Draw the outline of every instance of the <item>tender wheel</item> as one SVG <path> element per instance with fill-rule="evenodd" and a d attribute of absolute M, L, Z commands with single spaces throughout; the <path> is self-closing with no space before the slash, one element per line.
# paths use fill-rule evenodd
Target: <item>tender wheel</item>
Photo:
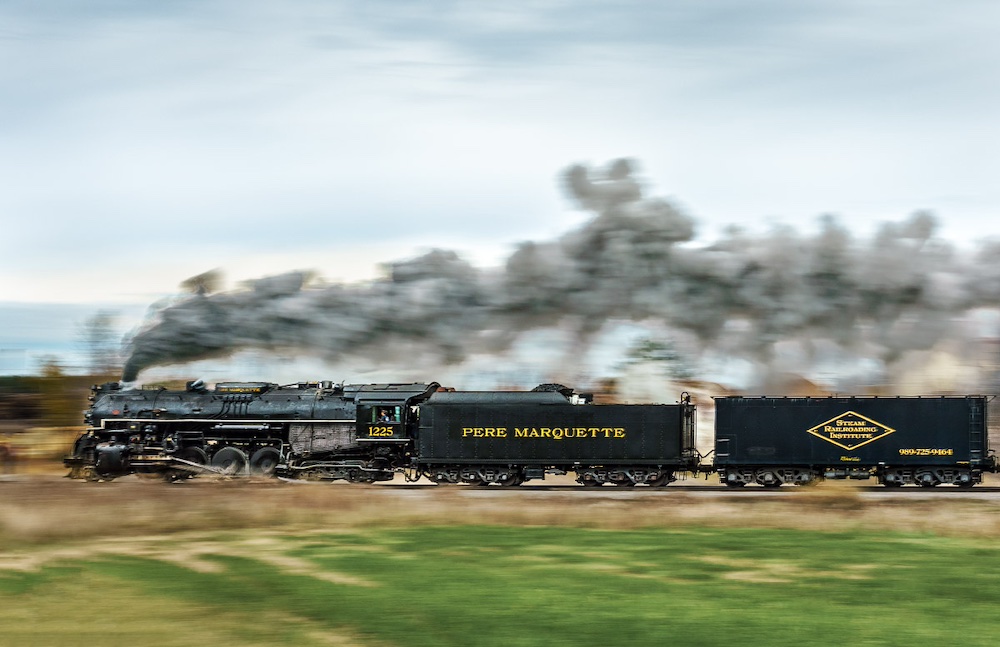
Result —
<path fill-rule="evenodd" d="M 513 487 L 521 485 L 523 483 L 523 479 L 519 473 L 512 471 L 506 478 L 500 479 L 497 481 L 501 487 Z"/>
<path fill-rule="evenodd" d="M 276 468 L 280 461 L 280 453 L 278 449 L 273 447 L 263 447 L 255 452 L 250 459 L 250 470 L 253 475 L 270 477 L 274 475 Z"/>
<path fill-rule="evenodd" d="M 471 468 L 461 470 L 459 476 L 460 482 L 469 486 L 476 487 L 488 486 L 490 484 L 488 480 L 482 477 L 479 471 Z"/>
<path fill-rule="evenodd" d="M 653 480 L 646 482 L 651 487 L 663 487 L 667 486 L 671 482 L 672 482 L 671 478 L 672 474 L 666 473 L 661 476 Z"/>
<path fill-rule="evenodd" d="M 212 458 L 211 465 L 219 470 L 221 474 L 228 476 L 241 475 L 245 473 L 248 462 L 248 456 L 241 450 L 234 447 L 225 447 L 217 452 Z"/>

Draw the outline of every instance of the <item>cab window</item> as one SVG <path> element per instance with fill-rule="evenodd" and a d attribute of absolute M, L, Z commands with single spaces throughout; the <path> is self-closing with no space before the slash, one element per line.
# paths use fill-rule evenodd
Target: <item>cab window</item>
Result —
<path fill-rule="evenodd" d="M 372 408 L 370 422 L 375 423 L 389 424 L 400 422 L 400 407 L 396 406 L 376 406 Z"/>

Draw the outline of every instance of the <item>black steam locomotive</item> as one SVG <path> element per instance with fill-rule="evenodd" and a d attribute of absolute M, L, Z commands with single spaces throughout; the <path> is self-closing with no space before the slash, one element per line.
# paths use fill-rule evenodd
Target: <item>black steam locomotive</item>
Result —
<path fill-rule="evenodd" d="M 223 474 L 284 475 L 369 482 L 391 479 L 412 453 L 412 425 L 417 406 L 440 387 L 436 384 L 337 385 L 330 382 L 299 383 L 285 386 L 269 383 L 220 383 L 210 390 L 201 382 L 190 382 L 183 391 L 160 388 L 122 390 L 118 382 L 95 386 L 84 422 L 91 428 L 76 441 L 72 455 L 64 461 L 75 477 L 107 479 L 130 473 L 152 473 L 177 478 L 207 471 Z"/>
<path fill-rule="evenodd" d="M 251 474 L 371 483 L 391 479 L 401 471 L 412 481 L 424 476 L 434 482 L 515 485 L 553 473 L 575 472 L 580 482 L 590 486 L 606 483 L 663 485 L 675 479 L 674 472 L 697 469 L 698 457 L 694 448 L 694 407 L 688 400 L 676 405 L 598 405 L 560 385 L 543 385 L 528 393 L 469 393 L 444 390 L 437 383 L 347 385 L 319 382 L 281 386 L 269 383 L 220 383 L 210 390 L 196 381 L 181 392 L 159 388 L 122 390 L 117 382 L 94 387 L 91 406 L 84 418 L 90 429 L 76 441 L 72 455 L 64 461 L 74 477 L 105 480 L 132 473 L 161 474 L 172 480 L 205 471 L 228 475 Z"/>
<path fill-rule="evenodd" d="M 212 390 L 195 381 L 184 390 L 122 389 L 117 382 L 94 387 L 86 420 L 89 427 L 65 462 L 73 477 L 104 481 L 131 473 L 160 475 L 172 480 L 206 472 L 227 475 L 261 475 L 368 483 L 389 480 L 401 473 L 412 482 L 424 477 L 434 482 L 513 486 L 551 474 L 573 474 L 581 485 L 662 486 L 676 480 L 678 473 L 717 473 L 728 486 L 808 484 L 827 478 L 875 478 L 884 485 L 973 485 L 996 466 L 988 445 L 985 397 L 899 398 L 716 398 L 716 439 L 710 463 L 696 448 L 696 408 L 687 394 L 671 405 L 594 404 L 592 398 L 559 385 L 542 385 L 529 392 L 455 392 L 435 383 L 342 385 L 319 381 L 281 386 L 270 383 L 219 383 Z"/>

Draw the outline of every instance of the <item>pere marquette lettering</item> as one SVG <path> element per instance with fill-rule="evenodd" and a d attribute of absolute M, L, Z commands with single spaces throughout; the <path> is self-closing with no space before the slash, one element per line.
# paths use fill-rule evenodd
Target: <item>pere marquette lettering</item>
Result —
<path fill-rule="evenodd" d="M 549 438 L 555 440 L 574 438 L 609 438 L 620 439 L 626 437 L 626 428 L 592 427 L 519 428 L 515 427 L 512 431 L 505 427 L 462 427 L 462 437 L 483 438 Z"/>

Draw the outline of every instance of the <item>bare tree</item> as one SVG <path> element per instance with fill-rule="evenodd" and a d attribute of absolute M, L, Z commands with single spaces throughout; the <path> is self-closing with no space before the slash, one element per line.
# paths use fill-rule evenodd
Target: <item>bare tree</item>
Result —
<path fill-rule="evenodd" d="M 110 374 L 119 372 L 121 367 L 121 359 L 120 344 L 115 326 L 117 317 L 114 312 L 107 310 L 100 310 L 84 321 L 80 328 L 79 336 L 87 356 L 89 372 L 96 375 Z"/>

